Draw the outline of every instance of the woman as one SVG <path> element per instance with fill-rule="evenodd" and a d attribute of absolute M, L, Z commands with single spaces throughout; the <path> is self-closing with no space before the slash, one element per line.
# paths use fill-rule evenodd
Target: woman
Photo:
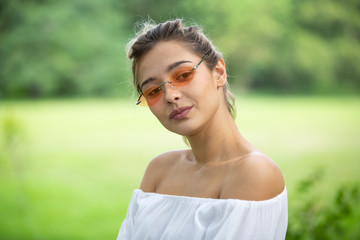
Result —
<path fill-rule="evenodd" d="M 162 153 L 154 158 L 148 166 L 139 189 L 135 190 L 131 199 L 126 218 L 121 226 L 118 239 L 249 239 L 284 239 L 287 226 L 287 194 L 282 173 L 273 161 L 250 143 L 240 134 L 233 120 L 234 108 L 231 94 L 228 89 L 226 68 L 222 56 L 197 27 L 184 27 L 181 20 L 174 20 L 155 26 L 147 24 L 143 30 L 130 44 L 128 56 L 133 62 L 132 68 L 135 86 L 140 94 L 137 104 L 148 106 L 165 128 L 185 137 L 192 149 Z"/>

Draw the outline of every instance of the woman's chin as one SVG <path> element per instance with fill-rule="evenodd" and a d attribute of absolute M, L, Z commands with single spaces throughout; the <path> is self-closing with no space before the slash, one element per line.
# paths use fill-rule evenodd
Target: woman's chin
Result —
<path fill-rule="evenodd" d="M 182 126 L 172 127 L 166 127 L 165 125 L 165 129 L 166 128 L 170 131 L 174 133 L 185 137 L 194 135 L 197 131 L 197 128 L 191 127 Z"/>

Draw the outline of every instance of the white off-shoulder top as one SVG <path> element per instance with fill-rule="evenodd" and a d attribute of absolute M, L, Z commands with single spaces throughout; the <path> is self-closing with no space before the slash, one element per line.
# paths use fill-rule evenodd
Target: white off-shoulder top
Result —
<path fill-rule="evenodd" d="M 197 240 L 224 240 L 239 239 L 244 240 L 273 239 L 279 240 L 285 238 L 288 220 L 287 197 L 286 187 L 283 192 L 277 196 L 271 199 L 262 201 L 252 201 L 233 199 L 215 199 L 168 195 L 155 193 L 148 193 L 138 189 L 134 190 L 129 205 L 126 217 L 122 224 L 117 239 L 118 240 L 186 240 L 190 239 Z"/>

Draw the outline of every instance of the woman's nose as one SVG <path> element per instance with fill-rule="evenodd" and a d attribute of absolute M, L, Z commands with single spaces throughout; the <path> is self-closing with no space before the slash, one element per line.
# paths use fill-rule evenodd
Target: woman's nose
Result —
<path fill-rule="evenodd" d="M 173 103 L 180 99 L 181 95 L 181 92 L 171 83 L 173 82 L 166 82 L 170 84 L 165 84 L 161 87 L 163 87 L 163 91 L 164 99 L 169 103 Z"/>

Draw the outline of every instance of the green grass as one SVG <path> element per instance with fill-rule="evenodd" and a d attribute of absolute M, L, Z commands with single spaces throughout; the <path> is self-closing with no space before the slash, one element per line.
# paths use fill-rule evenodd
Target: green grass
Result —
<path fill-rule="evenodd" d="M 121 223 L 125 216 L 128 203 L 133 189 L 138 187 L 147 164 L 155 155 L 168 150 L 186 148 L 181 138 L 169 132 L 162 127 L 146 108 L 136 107 L 131 100 L 57 100 L 35 101 L 10 101 L 0 102 L 0 137 L 5 134 L 4 121 L 14 115 L 18 135 L 9 151 L 5 150 L 5 141 L 2 136 L 0 160 L 0 239 L 115 239 Z M 360 98 L 351 97 L 262 97 L 243 96 L 237 99 L 238 116 L 236 121 L 242 134 L 271 157 L 283 171 L 289 194 L 289 208 L 296 203 L 294 187 L 298 181 L 305 178 L 318 167 L 324 168 L 325 176 L 318 189 L 318 194 L 325 199 L 331 198 L 337 186 L 350 182 L 359 182 L 360 128 Z"/>

